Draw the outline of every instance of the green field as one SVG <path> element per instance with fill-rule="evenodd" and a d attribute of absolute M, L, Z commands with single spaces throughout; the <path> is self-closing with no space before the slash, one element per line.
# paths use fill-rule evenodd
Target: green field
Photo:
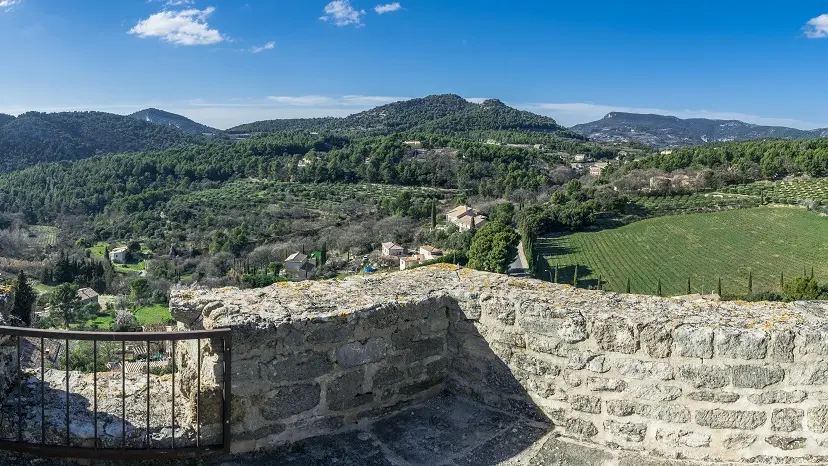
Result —
<path fill-rule="evenodd" d="M 135 316 L 141 326 L 145 326 L 157 324 L 162 324 L 173 318 L 172 317 L 168 306 L 164 305 L 156 305 L 152 306 L 148 306 L 140 308 L 135 312 Z"/>
<path fill-rule="evenodd" d="M 787 279 L 802 275 L 813 267 L 816 280 L 828 282 L 828 220 L 800 208 L 754 208 L 734 211 L 663 217 L 636 222 L 620 228 L 539 239 L 536 252 L 546 257 L 551 269 L 559 265 L 559 282 L 571 284 L 576 264 L 581 287 L 596 287 L 599 275 L 605 283 L 604 288 L 623 292 L 629 277 L 633 293 L 656 294 L 658 279 L 661 279 L 663 295 L 685 295 L 689 276 L 693 293 L 709 293 L 717 291 L 717 279 L 721 276 L 724 295 L 746 294 L 749 272 L 753 274 L 753 292 L 778 291 L 781 272 Z M 543 279 L 549 280 L 549 273 L 545 272 Z"/>
<path fill-rule="evenodd" d="M 815 179 L 804 179 L 772 182 L 768 181 L 759 181 L 751 184 L 731 186 L 725 189 L 727 193 L 744 195 L 758 197 L 763 195 L 767 201 L 775 203 L 782 203 L 789 204 L 805 200 L 812 200 L 824 204 L 828 203 L 828 179 L 824 178 L 819 178 Z"/>

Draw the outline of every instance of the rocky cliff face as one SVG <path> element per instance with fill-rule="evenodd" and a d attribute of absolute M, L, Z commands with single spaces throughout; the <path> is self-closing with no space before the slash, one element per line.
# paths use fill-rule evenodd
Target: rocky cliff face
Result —
<path fill-rule="evenodd" d="M 530 280 L 437 266 L 401 273 L 340 281 L 282 284 L 259 290 L 180 290 L 172 294 L 173 315 L 188 328 L 230 327 L 234 330 L 233 374 L 234 450 L 241 451 L 271 447 L 304 437 L 336 432 L 354 422 L 383 415 L 411 401 L 425 399 L 444 389 L 501 410 L 547 424 L 552 432 L 590 444 L 663 458 L 788 463 L 828 460 L 828 351 L 825 305 L 808 303 L 780 304 L 696 303 L 649 297 L 587 291 Z"/>

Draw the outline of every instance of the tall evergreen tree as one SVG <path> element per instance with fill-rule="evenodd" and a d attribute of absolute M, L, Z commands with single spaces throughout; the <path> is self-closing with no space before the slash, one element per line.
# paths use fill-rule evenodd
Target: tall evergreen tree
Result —
<path fill-rule="evenodd" d="M 722 294 L 722 281 L 720 277 L 718 278 L 717 293 L 721 298 Z"/>
<path fill-rule="evenodd" d="M 559 267 L 557 263 L 556 264 L 554 270 L 554 277 L 553 282 L 557 284 L 558 282 L 558 273 Z"/>
<path fill-rule="evenodd" d="M 18 275 L 16 280 L 13 285 L 14 291 L 14 301 L 11 313 L 21 321 L 28 328 L 31 324 L 31 316 L 32 310 L 37 298 L 35 291 L 29 283 L 25 272 L 21 271 Z"/>
<path fill-rule="evenodd" d="M 814 276 L 815 276 L 814 272 L 814 268 L 815 267 L 811 266 L 810 275 L 810 279 L 813 280 L 814 280 Z"/>
<path fill-rule="evenodd" d="M 661 281 L 662 280 L 658 279 L 657 284 L 657 296 L 662 296 L 662 286 Z"/>
<path fill-rule="evenodd" d="M 687 279 L 687 289 L 686 294 L 691 294 L 691 279 L 689 276 Z"/>
<path fill-rule="evenodd" d="M 748 294 L 752 294 L 753 292 L 753 286 L 752 271 L 753 270 L 749 271 L 748 284 Z"/>
<path fill-rule="evenodd" d="M 631 282 L 630 278 L 627 278 L 625 293 L 630 294 L 631 292 Z"/>
<path fill-rule="evenodd" d="M 437 223 L 436 205 L 436 201 L 432 199 L 431 206 L 431 217 L 432 229 L 436 229 Z"/>
<path fill-rule="evenodd" d="M 781 272 L 780 275 L 780 291 L 781 293 L 784 288 L 785 281 L 784 276 L 784 272 Z"/>
<path fill-rule="evenodd" d="M 578 286 L 578 265 L 575 265 L 573 279 L 573 286 L 577 288 Z"/>

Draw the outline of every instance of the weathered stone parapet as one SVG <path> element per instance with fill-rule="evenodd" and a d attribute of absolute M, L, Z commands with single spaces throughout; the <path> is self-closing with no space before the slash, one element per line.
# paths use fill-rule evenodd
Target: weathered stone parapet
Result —
<path fill-rule="evenodd" d="M 547 423 L 562 435 L 605 446 L 665 457 L 713 461 L 747 461 L 798 462 L 828 456 L 828 346 L 828 307 L 820 303 L 770 303 L 696 302 L 580 290 L 565 286 L 438 266 L 400 273 L 335 281 L 280 284 L 264 289 L 181 290 L 173 293 L 172 314 L 187 328 L 233 327 L 233 430 L 236 450 L 265 448 L 305 437 L 333 432 L 361 419 L 379 416 L 406 402 L 421 400 L 445 388 L 499 409 Z M 207 379 L 221 375 L 207 370 Z"/>

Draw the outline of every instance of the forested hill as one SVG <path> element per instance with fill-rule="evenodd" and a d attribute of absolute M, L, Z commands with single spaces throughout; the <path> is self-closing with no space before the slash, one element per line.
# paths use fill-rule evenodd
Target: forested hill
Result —
<path fill-rule="evenodd" d="M 784 127 L 755 125 L 736 120 L 682 119 L 672 116 L 616 112 L 612 112 L 600 120 L 575 126 L 570 129 L 593 140 L 605 142 L 628 141 L 641 143 L 657 147 L 675 147 L 695 145 L 711 142 L 734 142 L 768 138 L 791 139 L 809 139 L 828 136 L 828 128 L 815 130 L 802 130 Z"/>
<path fill-rule="evenodd" d="M 168 112 L 153 108 L 148 108 L 129 115 L 132 118 L 154 124 L 172 127 L 189 133 L 200 134 L 215 134 L 221 132 L 218 130 L 194 121 L 181 115 Z"/>
<path fill-rule="evenodd" d="M 149 123 L 125 116 L 99 112 L 79 112 L 47 113 L 29 112 L 0 125 L 0 173 L 16 170 L 40 163 L 87 158 L 98 154 L 162 150 L 179 144 L 204 143 L 205 137 L 186 133 L 177 129 Z"/>
<path fill-rule="evenodd" d="M 262 121 L 231 128 L 228 132 L 235 133 L 258 132 L 275 132 L 298 129 L 314 131 L 332 130 L 383 135 L 394 133 L 456 135 L 480 134 L 492 131 L 507 131 L 538 132 L 566 138 L 584 139 L 578 135 L 563 128 L 554 119 L 509 107 L 497 100 L 488 100 L 480 104 L 470 102 L 456 95 L 447 94 L 431 96 L 392 103 L 342 118 L 292 119 Z"/>
<path fill-rule="evenodd" d="M 6 123 L 15 119 L 15 117 L 14 116 L 0 113 L 0 126 L 2 126 Z"/>

